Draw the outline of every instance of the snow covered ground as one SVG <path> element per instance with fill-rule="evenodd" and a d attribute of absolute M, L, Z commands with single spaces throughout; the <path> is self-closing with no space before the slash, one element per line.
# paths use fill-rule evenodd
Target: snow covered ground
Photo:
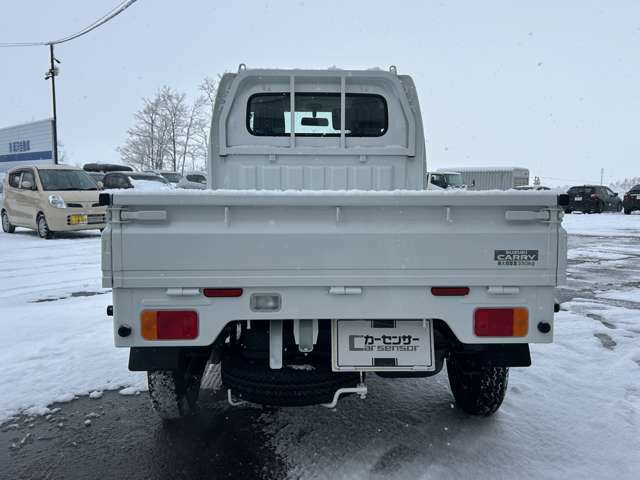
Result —
<path fill-rule="evenodd" d="M 347 398 L 334 411 L 319 407 L 283 409 L 261 415 L 261 425 L 269 435 L 273 449 L 286 463 L 290 478 L 599 478 L 636 479 L 640 470 L 640 215 L 570 215 L 563 222 L 569 233 L 569 285 L 558 290 L 564 308 L 556 317 L 554 344 L 532 347 L 533 367 L 511 370 L 509 393 L 501 410 L 492 418 L 475 418 L 464 415 L 453 405 L 445 373 L 429 379 L 391 380 L 369 376 L 369 399 Z M 49 403 L 108 389 L 126 388 L 124 394 L 146 388 L 144 375 L 127 372 L 127 351 L 113 348 L 111 321 L 104 313 L 111 296 L 100 287 L 99 236 L 90 232 L 44 242 L 24 229 L 13 235 L 0 233 L 0 357 L 0 422 L 21 411 L 43 412 Z"/>
<path fill-rule="evenodd" d="M 71 400 L 76 395 L 86 395 L 94 391 L 130 386 L 140 389 L 146 387 L 144 375 L 127 372 L 128 351 L 113 348 L 112 323 L 106 315 L 106 307 L 110 302 L 109 291 L 100 288 L 100 238 L 98 232 L 70 234 L 62 238 L 45 241 L 29 230 L 18 229 L 13 235 L 0 232 L 0 323 L 2 330 L 0 343 L 0 423 L 20 410 L 36 413 L 46 412 L 46 406 L 55 401 Z"/>

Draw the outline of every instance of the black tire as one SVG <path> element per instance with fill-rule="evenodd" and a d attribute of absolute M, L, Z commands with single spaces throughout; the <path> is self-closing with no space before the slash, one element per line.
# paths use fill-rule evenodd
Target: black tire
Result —
<path fill-rule="evenodd" d="M 15 231 L 15 226 L 11 224 L 8 215 L 4 209 L 1 214 L 1 218 L 2 228 L 5 233 L 14 233 Z"/>
<path fill-rule="evenodd" d="M 632 212 L 632 210 L 628 209 L 625 208 L 624 210 L 624 214 L 626 215 L 630 215 Z"/>
<path fill-rule="evenodd" d="M 501 406 L 507 390 L 509 368 L 505 367 L 483 367 L 478 370 L 466 371 L 455 355 L 450 355 L 447 360 L 447 368 L 450 386 L 457 405 L 464 411 L 469 414 L 483 416 L 493 415 Z"/>
<path fill-rule="evenodd" d="M 149 391 L 152 407 L 163 420 L 176 420 L 194 414 L 197 409 L 197 404 L 202 376 L 190 374 L 180 370 L 176 371 L 147 371 Z"/>
<path fill-rule="evenodd" d="M 623 206 L 622 203 L 618 203 L 616 207 L 616 211 L 619 212 L 620 212 L 623 210 Z"/>
<path fill-rule="evenodd" d="M 54 232 L 50 230 L 48 224 L 44 215 L 39 213 L 36 220 L 36 224 L 37 228 L 36 229 L 39 236 L 44 239 L 49 239 L 53 238 Z"/>
<path fill-rule="evenodd" d="M 225 387 L 231 389 L 233 396 L 258 404 L 277 406 L 298 406 L 313 405 L 332 402 L 335 391 L 340 388 L 357 386 L 360 376 L 356 373 L 337 373 L 332 371 L 328 361 L 324 364 L 315 365 L 313 369 L 296 369 L 285 366 L 281 369 L 275 370 L 270 369 L 268 361 L 250 361 L 238 354 L 229 354 L 223 358 L 221 372 L 222 382 Z"/>

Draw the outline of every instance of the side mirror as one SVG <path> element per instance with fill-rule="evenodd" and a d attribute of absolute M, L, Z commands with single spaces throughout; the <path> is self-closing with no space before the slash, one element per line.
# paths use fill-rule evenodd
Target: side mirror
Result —
<path fill-rule="evenodd" d="M 98 181 L 96 182 L 98 190 L 102 190 L 104 189 L 104 185 L 102 181 Z"/>
<path fill-rule="evenodd" d="M 613 195 L 617 197 L 618 196 L 618 192 L 614 192 L 614 194 Z"/>
<path fill-rule="evenodd" d="M 29 190 L 33 190 L 34 185 L 33 184 L 31 181 L 26 180 L 22 182 L 22 188 L 25 189 Z"/>

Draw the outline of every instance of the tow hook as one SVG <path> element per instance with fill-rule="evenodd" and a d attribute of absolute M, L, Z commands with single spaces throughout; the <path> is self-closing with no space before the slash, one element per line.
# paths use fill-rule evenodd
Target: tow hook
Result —
<path fill-rule="evenodd" d="M 248 402 L 241 400 L 235 400 L 233 397 L 231 389 L 227 389 L 227 399 L 230 406 L 235 406 L 233 407 L 244 405 L 248 403 Z"/>
<path fill-rule="evenodd" d="M 332 409 L 336 407 L 339 400 L 342 395 L 350 393 L 354 393 L 359 395 L 361 399 L 365 399 L 368 392 L 368 389 L 364 382 L 363 372 L 360 372 L 360 380 L 359 384 L 355 387 L 347 387 L 338 389 L 334 394 L 333 399 L 331 403 L 320 404 L 325 407 Z"/>

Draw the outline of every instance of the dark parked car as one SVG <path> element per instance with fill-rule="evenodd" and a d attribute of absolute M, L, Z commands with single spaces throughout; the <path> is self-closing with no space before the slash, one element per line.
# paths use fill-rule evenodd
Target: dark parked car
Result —
<path fill-rule="evenodd" d="M 625 214 L 631 214 L 635 210 L 640 210 L 640 184 L 633 186 L 624 196 L 623 205 Z"/>
<path fill-rule="evenodd" d="M 129 189 L 133 188 L 139 190 L 164 190 L 172 188 L 170 182 L 163 177 L 152 173 L 144 172 L 137 172 L 117 171 L 106 173 L 102 181 L 104 189 Z"/>
<path fill-rule="evenodd" d="M 570 213 L 574 211 L 580 211 L 586 213 L 601 213 L 607 211 L 616 211 L 618 212 L 622 210 L 622 200 L 619 198 L 618 193 L 614 192 L 608 187 L 599 185 L 572 186 L 568 191 L 570 203 L 565 209 L 565 213 Z"/>

